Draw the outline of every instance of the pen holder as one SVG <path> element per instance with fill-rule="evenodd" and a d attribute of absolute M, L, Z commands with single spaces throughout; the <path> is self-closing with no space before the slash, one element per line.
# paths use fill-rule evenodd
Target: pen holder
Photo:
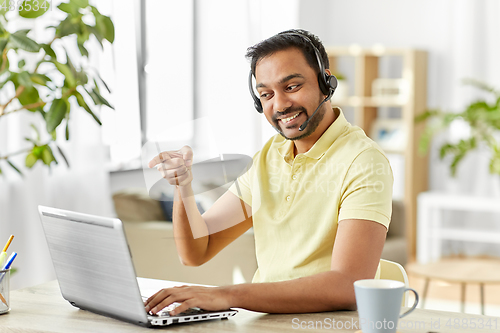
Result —
<path fill-rule="evenodd" d="M 6 313 L 10 311 L 10 294 L 9 296 L 10 290 L 10 269 L 6 269 L 8 270 L 0 270 L 0 315 L 4 313 Z"/>

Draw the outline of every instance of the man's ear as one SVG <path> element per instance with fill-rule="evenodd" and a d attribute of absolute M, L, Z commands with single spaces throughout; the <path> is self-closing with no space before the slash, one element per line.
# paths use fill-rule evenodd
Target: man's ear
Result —
<path fill-rule="evenodd" d="M 332 75 L 331 71 L 329 69 L 325 69 L 325 71 L 328 75 Z"/>

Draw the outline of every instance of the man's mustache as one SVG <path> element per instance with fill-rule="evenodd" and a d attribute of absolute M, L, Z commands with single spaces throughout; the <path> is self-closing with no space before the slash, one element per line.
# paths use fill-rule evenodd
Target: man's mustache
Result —
<path fill-rule="evenodd" d="M 293 107 L 281 112 L 275 112 L 277 113 L 273 114 L 272 119 L 275 123 L 276 122 L 278 121 L 278 118 L 280 118 L 289 114 L 290 114 L 294 113 L 298 111 L 305 112 L 307 116 L 307 110 L 303 107 Z"/>

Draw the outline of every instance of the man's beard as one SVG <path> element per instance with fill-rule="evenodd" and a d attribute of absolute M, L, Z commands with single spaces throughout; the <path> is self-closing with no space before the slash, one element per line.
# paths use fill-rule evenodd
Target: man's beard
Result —
<path fill-rule="evenodd" d="M 279 123 L 277 116 L 282 116 L 293 113 L 297 111 L 304 112 L 307 116 L 307 110 L 303 107 L 295 107 L 290 109 L 283 113 L 278 113 L 273 115 L 272 118 L 274 125 L 275 130 L 286 139 L 294 141 L 295 140 L 299 140 L 308 136 L 312 134 L 316 130 L 319 125 L 325 114 L 325 110 L 323 106 L 311 119 L 302 133 L 295 137 L 288 137 L 281 131 Z M 307 121 L 310 117 L 308 115 Z"/>

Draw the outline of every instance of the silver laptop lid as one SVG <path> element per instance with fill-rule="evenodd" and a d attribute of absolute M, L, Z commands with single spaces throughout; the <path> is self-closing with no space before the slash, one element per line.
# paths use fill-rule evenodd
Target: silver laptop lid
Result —
<path fill-rule="evenodd" d="M 41 206 L 39 206 L 40 216 L 57 277 L 63 297 L 76 307 L 142 325 L 149 325 L 147 315 L 141 297 L 132 260 L 121 221 L 114 218 L 107 218 Z"/>

